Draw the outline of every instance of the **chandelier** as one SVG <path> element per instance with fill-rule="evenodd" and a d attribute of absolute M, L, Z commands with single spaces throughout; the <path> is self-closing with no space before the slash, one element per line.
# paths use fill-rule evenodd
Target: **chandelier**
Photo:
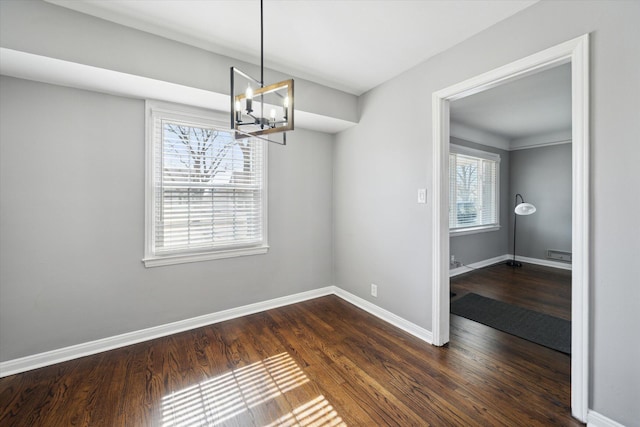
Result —
<path fill-rule="evenodd" d="M 260 49 L 261 53 L 260 72 L 260 80 L 256 79 L 235 67 L 231 67 L 230 80 L 231 112 L 230 118 L 232 131 L 234 129 L 236 139 L 256 137 L 284 145 L 286 144 L 286 132 L 294 130 L 294 80 L 290 79 L 264 86 L 264 55 L 263 0 L 260 0 Z M 279 133 L 282 138 L 273 138 Z"/>

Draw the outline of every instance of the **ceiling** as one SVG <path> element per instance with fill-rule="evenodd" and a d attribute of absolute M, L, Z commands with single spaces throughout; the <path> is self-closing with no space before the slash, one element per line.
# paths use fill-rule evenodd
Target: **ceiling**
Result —
<path fill-rule="evenodd" d="M 361 94 L 533 4 L 536 0 L 318 0 L 264 0 L 264 40 L 265 66 L 289 74 L 357 95 Z M 48 2 L 248 62 L 259 64 L 260 52 L 259 2 L 255 0 L 109 0 L 47 0 Z"/>
<path fill-rule="evenodd" d="M 511 141 L 540 135 L 571 131 L 571 65 L 567 63 L 496 87 L 452 102 L 450 106 L 450 116 L 452 122 L 458 123 L 496 135 Z"/>

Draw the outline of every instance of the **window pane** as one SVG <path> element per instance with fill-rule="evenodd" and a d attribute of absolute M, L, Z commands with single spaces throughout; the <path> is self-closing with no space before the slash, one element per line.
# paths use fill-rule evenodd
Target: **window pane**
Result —
<path fill-rule="evenodd" d="M 236 140 L 231 132 L 170 120 L 158 120 L 161 147 L 156 186 L 155 253 L 163 253 L 179 251 L 197 251 L 259 244 L 262 240 L 262 158 L 262 142 L 250 139 Z"/>
<path fill-rule="evenodd" d="M 450 157 L 450 198 L 449 221 L 451 230 L 462 230 L 475 227 L 498 225 L 497 207 L 497 184 L 497 161 L 455 152 L 451 152 Z"/>
<path fill-rule="evenodd" d="M 476 225 L 478 221 L 478 208 L 480 204 L 479 195 L 479 179 L 478 177 L 479 161 L 475 159 L 464 156 L 458 156 L 456 164 L 456 179 L 457 183 L 456 206 L 456 217 L 458 225 L 468 225 L 466 226 Z"/>

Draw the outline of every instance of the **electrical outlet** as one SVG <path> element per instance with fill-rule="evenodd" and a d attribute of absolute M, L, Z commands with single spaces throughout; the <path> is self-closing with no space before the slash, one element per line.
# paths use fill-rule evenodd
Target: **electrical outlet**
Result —
<path fill-rule="evenodd" d="M 371 294 L 373 297 L 377 297 L 377 294 L 378 288 L 376 284 L 371 284 Z"/>
<path fill-rule="evenodd" d="M 449 268 L 452 269 L 458 268 L 462 266 L 462 264 L 460 261 L 456 261 L 455 256 L 456 255 L 450 255 L 450 264 Z"/>

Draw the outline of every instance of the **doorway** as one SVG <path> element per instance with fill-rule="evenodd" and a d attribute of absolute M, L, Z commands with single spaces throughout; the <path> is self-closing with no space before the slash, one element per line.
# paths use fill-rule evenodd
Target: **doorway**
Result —
<path fill-rule="evenodd" d="M 589 39 L 587 34 L 447 88 L 433 94 L 433 155 L 432 159 L 433 183 L 432 225 L 434 230 L 432 254 L 432 329 L 434 345 L 445 345 L 449 340 L 449 224 L 448 218 L 449 204 L 449 179 L 448 172 L 450 129 L 449 102 L 484 91 L 529 75 L 567 63 L 571 63 L 572 125 L 572 277 L 571 385 L 571 404 L 573 416 L 586 423 L 588 405 L 589 291 L 589 130 L 588 102 L 589 90 L 588 82 L 589 70 L 588 63 Z"/>

